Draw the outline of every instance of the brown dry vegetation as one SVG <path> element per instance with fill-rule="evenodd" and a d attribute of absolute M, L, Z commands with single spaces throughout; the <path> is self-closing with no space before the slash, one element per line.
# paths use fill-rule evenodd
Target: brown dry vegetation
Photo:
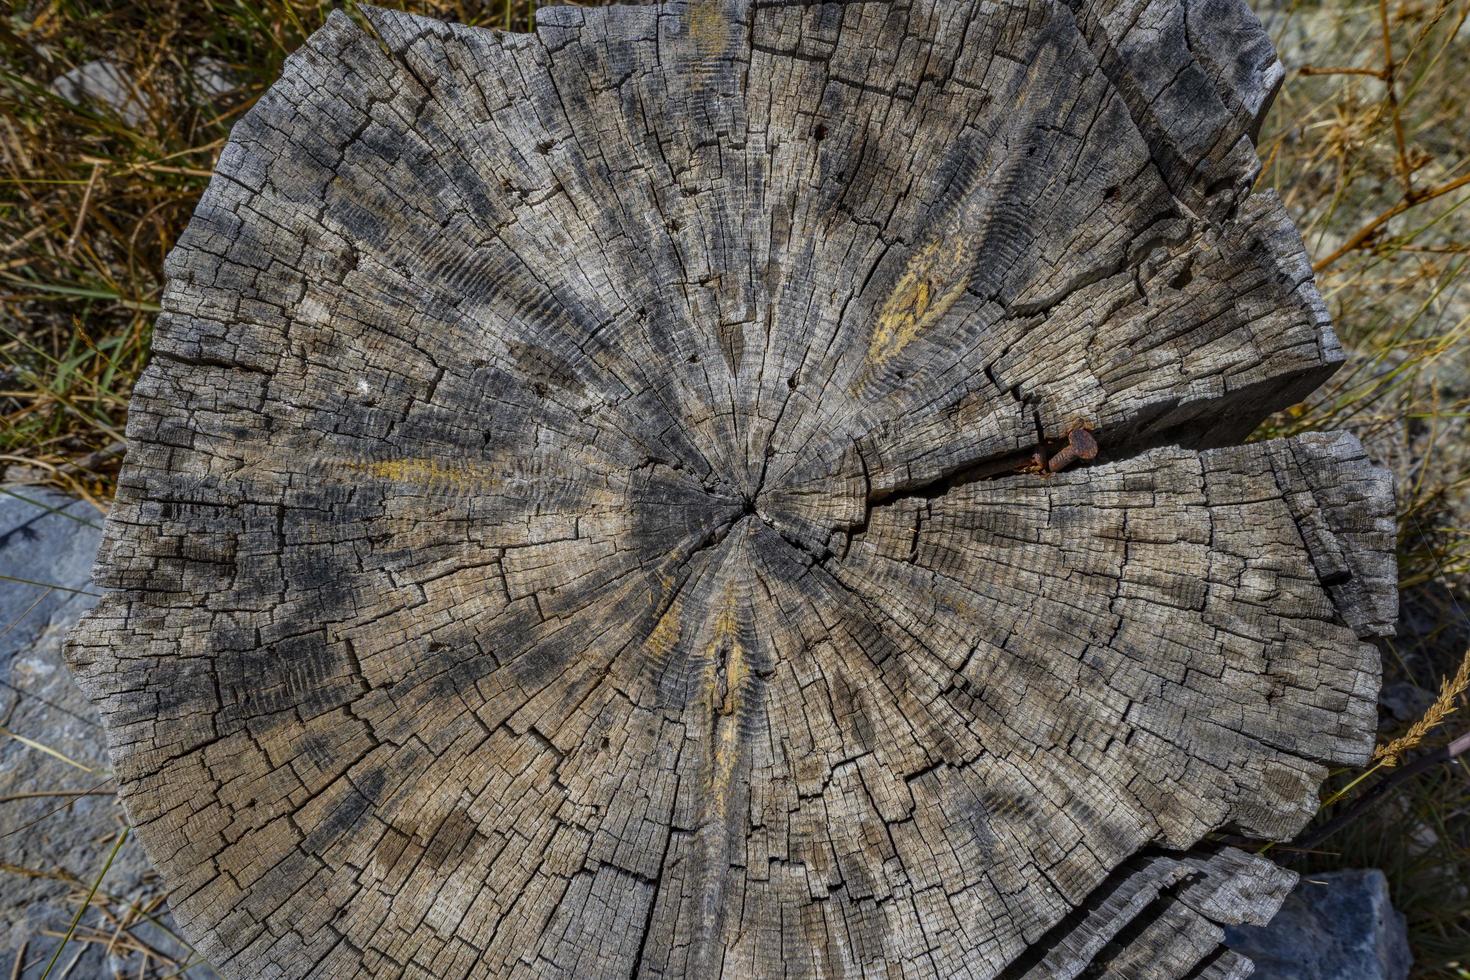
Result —
<path fill-rule="evenodd" d="M 1469 744 L 1470 712 L 1464 712 L 1470 595 L 1470 273 L 1470 0 L 1341 0 L 1278 2 L 1260 10 L 1279 43 L 1289 76 L 1261 135 L 1262 181 L 1278 190 L 1297 219 L 1351 362 L 1310 401 L 1269 422 L 1261 436 L 1336 426 L 1354 429 L 1398 475 L 1404 616 L 1399 639 L 1385 647 L 1386 681 L 1441 693 L 1425 716 L 1392 719 L 1383 732 L 1384 750 L 1368 771 L 1340 773 L 1326 791 L 1324 812 L 1295 847 L 1278 846 L 1273 853 L 1307 873 L 1343 866 L 1379 866 L 1389 873 L 1397 903 L 1407 914 L 1421 976 L 1470 976 L 1470 779 L 1456 757 Z M 0 17 L 0 465 L 9 482 L 48 482 L 105 503 L 121 462 L 128 391 L 146 359 L 165 255 L 187 221 L 231 126 L 278 74 L 283 58 L 323 21 L 333 4 L 295 0 L 156 0 L 146 3 L 27 2 Z M 524 1 L 421 0 L 409 9 L 488 26 L 525 28 L 533 8 Z M 53 80 L 102 57 L 120 68 L 120 108 L 58 95 Z"/>
<path fill-rule="evenodd" d="M 1262 12 L 1282 52 L 1289 74 L 1259 141 L 1266 164 L 1261 179 L 1280 193 L 1298 222 L 1350 361 L 1311 401 L 1270 422 L 1271 433 L 1330 427 L 1351 427 L 1397 475 L 1403 612 L 1398 637 L 1385 647 L 1385 685 L 1411 685 L 1439 696 L 1417 717 L 1386 717 L 1379 753 L 1367 771 L 1341 773 L 1324 792 L 1327 805 L 1295 849 L 1276 848 L 1276 855 L 1308 874 L 1338 867 L 1380 866 L 1388 873 L 1396 905 L 1408 916 L 1418 975 L 1470 977 L 1470 779 L 1458 759 L 1469 746 L 1470 716 L 1464 710 L 1470 653 L 1470 338 L 1470 108 L 1464 95 L 1470 67 L 1470 4 L 1463 0 L 1284 3 Z"/>

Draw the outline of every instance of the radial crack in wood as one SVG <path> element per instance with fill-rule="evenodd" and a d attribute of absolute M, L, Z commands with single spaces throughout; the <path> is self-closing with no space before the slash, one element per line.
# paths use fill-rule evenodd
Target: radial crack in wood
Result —
<path fill-rule="evenodd" d="M 1313 389 L 1342 361 L 1297 234 L 1276 197 L 1255 190 L 1254 132 L 1282 73 L 1264 33 L 1240 0 L 1105 0 L 796 4 L 701 0 L 647 7 L 541 7 L 531 36 L 476 30 L 361 6 L 361 22 L 335 12 L 235 129 L 191 224 L 171 256 L 152 362 L 133 396 L 127 458 L 96 576 L 109 593 L 73 638 L 69 660 L 106 720 L 122 798 L 187 934 L 225 976 L 629 976 L 1244 977 L 1250 964 L 1219 949 L 1222 924 L 1268 919 L 1291 881 L 1265 859 L 1201 843 L 1214 830 L 1282 840 L 1309 820 L 1327 767 L 1365 761 L 1372 742 L 1380 637 L 1396 618 L 1392 484 L 1346 434 L 1238 445 L 1264 417 Z M 1097 453 L 1047 465 L 1079 425 Z"/>

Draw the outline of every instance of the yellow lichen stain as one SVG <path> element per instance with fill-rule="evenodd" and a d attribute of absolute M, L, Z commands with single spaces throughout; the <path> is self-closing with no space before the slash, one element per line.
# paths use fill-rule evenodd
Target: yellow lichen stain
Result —
<path fill-rule="evenodd" d="M 870 342 L 868 354 L 868 372 L 900 354 L 920 333 L 935 325 L 950 309 L 965 291 L 974 257 L 973 245 L 965 238 L 957 236 L 953 242 L 938 237 L 919 249 L 912 257 L 879 312 Z"/>
<path fill-rule="evenodd" d="M 738 726 L 732 723 L 721 726 L 714 749 L 711 770 L 711 785 L 710 798 L 714 811 L 728 817 L 731 792 L 733 788 L 739 754 L 738 735 Z"/>
<path fill-rule="evenodd" d="M 724 54 L 730 42 L 730 28 L 728 19 L 721 7 L 720 0 L 693 0 L 688 6 L 689 33 L 695 44 L 699 57 L 706 59 L 717 58 Z"/>
<path fill-rule="evenodd" d="M 744 707 L 743 700 L 751 674 L 748 659 L 740 638 L 734 598 L 728 591 L 713 624 L 713 636 L 707 651 L 709 666 L 708 706 L 711 713 L 712 735 L 710 770 L 710 801 L 715 812 L 727 816 L 740 754 L 740 722 Z"/>
<path fill-rule="evenodd" d="M 687 29 L 694 48 L 691 74 L 695 92 L 701 92 L 713 82 L 718 69 L 718 61 L 727 55 L 735 35 L 729 15 L 723 10 L 720 0 L 691 0 L 687 8 Z"/>
<path fill-rule="evenodd" d="M 434 493 L 467 494 L 486 491 L 502 483 L 502 477 L 490 467 L 472 463 L 451 463 L 429 458 L 398 458 L 385 460 L 349 461 L 341 465 L 348 471 L 396 483 L 409 485 Z"/>
<path fill-rule="evenodd" d="M 681 629 L 680 624 L 681 602 L 676 598 L 662 613 L 644 644 L 646 653 L 657 663 L 665 662 L 680 637 Z"/>
<path fill-rule="evenodd" d="M 716 666 L 714 691 L 717 697 L 716 709 L 721 716 L 733 715 L 738 705 L 739 693 L 750 674 L 745 652 L 740 640 L 733 600 L 728 595 L 714 623 L 714 637 L 710 652 L 712 661 Z"/>

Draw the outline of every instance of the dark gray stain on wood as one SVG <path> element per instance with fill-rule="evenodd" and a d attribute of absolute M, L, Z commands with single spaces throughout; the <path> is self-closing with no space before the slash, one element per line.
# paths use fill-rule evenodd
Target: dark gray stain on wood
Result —
<path fill-rule="evenodd" d="M 1364 760 L 1372 742 L 1378 637 L 1394 622 L 1392 486 L 1348 435 L 1238 445 L 1263 418 L 1317 386 L 1342 360 L 1295 230 L 1273 194 L 1253 191 L 1255 128 L 1282 73 L 1260 27 L 1239 0 L 937 0 L 816 4 L 699 0 L 650 7 L 541 7 L 535 36 L 474 30 L 364 7 L 365 25 L 336 12 L 236 128 L 192 223 L 171 256 L 154 354 L 132 402 L 130 451 L 97 573 L 107 595 L 72 641 L 70 661 L 107 722 L 123 799 L 189 937 L 225 976 L 1239 977 L 1247 966 L 1219 948 L 1220 924 L 1268 918 L 1291 883 L 1270 861 L 1201 843 L 1217 828 L 1282 840 L 1309 819 L 1326 769 Z M 1098 446 L 1048 469 L 1079 424 Z"/>

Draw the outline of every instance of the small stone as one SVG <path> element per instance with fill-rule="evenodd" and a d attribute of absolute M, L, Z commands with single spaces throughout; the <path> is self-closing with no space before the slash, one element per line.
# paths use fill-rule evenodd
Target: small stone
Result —
<path fill-rule="evenodd" d="M 1340 871 L 1303 878 L 1268 925 L 1226 928 L 1226 945 L 1255 962 L 1254 980 L 1405 980 L 1412 964 L 1404 917 L 1391 906 L 1386 876 L 1378 869 Z"/>
<path fill-rule="evenodd" d="M 236 91 L 239 87 L 238 79 L 227 63 L 217 58 L 206 56 L 196 59 L 191 65 L 189 75 L 198 101 L 209 101 Z"/>
<path fill-rule="evenodd" d="M 49 88 L 53 93 L 72 103 L 104 107 L 109 110 L 128 126 L 136 127 L 146 120 L 151 102 L 136 86 L 131 75 L 125 67 L 106 59 L 96 59 L 72 69 L 53 80 Z"/>

